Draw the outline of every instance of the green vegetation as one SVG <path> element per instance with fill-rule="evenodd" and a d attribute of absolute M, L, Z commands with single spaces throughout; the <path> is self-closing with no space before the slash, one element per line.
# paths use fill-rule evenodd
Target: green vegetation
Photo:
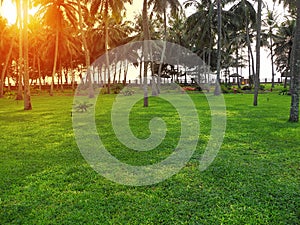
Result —
<path fill-rule="evenodd" d="M 205 95 L 197 93 L 190 94 L 196 105 L 199 115 L 201 130 L 198 147 L 192 158 L 182 170 L 171 178 L 159 184 L 145 187 L 132 187 L 116 184 L 104 178 L 93 170 L 82 157 L 74 139 L 71 116 L 73 97 L 65 93 L 51 98 L 42 93 L 38 96 L 32 96 L 33 105 L 39 106 L 32 111 L 23 111 L 23 103 L 7 98 L 0 99 L 0 127 L 1 131 L 0 146 L 0 190 L 0 224 L 7 224 L 300 224 L 300 172 L 299 161 L 300 132 L 299 125 L 288 122 L 290 97 L 286 95 L 278 95 L 278 91 L 260 95 L 260 106 L 253 108 L 252 103 L 253 96 L 245 94 L 225 94 L 227 109 L 227 129 L 224 142 L 215 161 L 205 172 L 199 172 L 198 163 L 209 137 L 210 123 L 210 114 Z M 98 99 L 96 115 L 96 121 L 105 145 L 121 161 L 137 165 L 151 164 L 160 161 L 172 152 L 180 133 L 178 118 L 174 108 L 158 97 L 149 98 L 150 108 L 142 108 L 142 100 L 133 109 L 129 120 L 134 134 L 141 139 L 148 136 L 148 121 L 154 116 L 161 116 L 169 127 L 166 138 L 157 149 L 149 152 L 137 153 L 123 148 L 112 133 L 110 121 L 110 111 L 115 95 L 104 95 Z M 132 96 L 122 96 L 127 99 Z"/>

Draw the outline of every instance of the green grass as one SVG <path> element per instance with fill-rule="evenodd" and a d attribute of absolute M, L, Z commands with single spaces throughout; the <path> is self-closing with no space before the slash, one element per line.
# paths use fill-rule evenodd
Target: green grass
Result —
<path fill-rule="evenodd" d="M 198 146 L 192 158 L 179 173 L 161 183 L 149 186 L 135 187 L 120 185 L 106 179 L 94 171 L 83 158 L 76 144 L 73 133 L 71 112 L 73 100 L 72 96 L 32 96 L 34 110 L 27 112 L 22 110 L 23 104 L 10 99 L 0 99 L 0 190 L 0 224 L 300 224 L 300 125 L 287 122 L 289 112 L 290 96 L 280 96 L 276 93 L 260 94 L 258 107 L 252 107 L 252 95 L 225 95 L 227 110 L 227 128 L 225 138 L 217 157 L 207 170 L 200 172 L 198 168 L 200 159 L 209 137 L 210 125 L 210 114 L 206 99 L 203 94 L 190 94 L 198 110 L 201 129 Z M 168 131 L 165 139 L 159 147 L 149 152 L 135 152 L 122 145 L 115 137 L 110 122 L 110 109 L 115 95 L 106 95 L 98 100 L 96 116 L 97 128 L 101 133 L 104 144 L 114 156 L 124 162 L 136 165 L 144 165 L 156 163 L 167 157 L 172 151 L 180 134 L 178 115 L 172 106 L 159 98 L 150 98 L 150 107 L 146 109 L 142 107 L 140 101 L 131 112 L 131 124 L 133 133 L 140 138 L 145 138 L 149 135 L 148 122 L 154 116 L 161 116 L 168 126 Z"/>

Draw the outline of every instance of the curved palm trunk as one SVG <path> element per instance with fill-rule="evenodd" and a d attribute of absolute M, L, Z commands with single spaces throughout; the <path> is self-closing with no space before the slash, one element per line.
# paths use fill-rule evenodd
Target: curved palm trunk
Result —
<path fill-rule="evenodd" d="M 158 74 L 157 91 L 157 96 L 160 92 L 160 90 L 161 76 L 163 63 L 166 50 L 167 40 L 167 23 L 166 8 L 164 8 L 163 16 L 164 18 L 164 35 L 163 50 L 161 56 L 159 68 Z"/>
<path fill-rule="evenodd" d="M 221 0 L 217 0 L 218 20 L 217 18 L 218 24 L 218 34 L 217 53 L 217 72 L 216 85 L 214 93 L 214 95 L 219 95 L 221 94 L 220 85 L 220 80 L 221 62 L 221 46 L 222 36 L 221 38 L 222 32 L 222 22 L 221 5 Z"/>
<path fill-rule="evenodd" d="M 89 98 L 94 98 L 94 93 L 93 82 L 91 78 L 90 67 L 90 55 L 89 50 L 88 48 L 86 39 L 85 34 L 83 27 L 83 20 L 82 11 L 81 7 L 80 0 L 77 0 L 78 11 L 79 17 L 79 23 L 81 35 L 82 40 L 84 49 L 85 58 L 87 70 L 87 76 L 89 84 Z"/>
<path fill-rule="evenodd" d="M 24 27 L 24 110 L 31 110 L 32 108 L 31 101 L 31 97 L 29 79 L 29 67 L 28 48 L 28 0 L 24 0 L 23 2 L 24 16 L 24 21 L 23 19 Z"/>
<path fill-rule="evenodd" d="M 262 4 L 262 0 L 258 0 L 258 4 L 257 19 L 257 28 L 256 47 L 256 72 L 254 76 L 254 98 L 253 105 L 256 106 L 258 105 L 258 96 L 260 81 L 259 83 L 260 71 L 260 56 L 261 38 L 261 18 Z"/>
<path fill-rule="evenodd" d="M 0 98 L 3 98 L 4 94 L 4 90 L 5 76 L 10 59 L 12 53 L 14 41 L 14 37 L 13 40 L 11 42 L 8 54 L 7 55 L 4 67 L 2 71 L 0 83 L 1 83 L 0 86 Z"/>
<path fill-rule="evenodd" d="M 289 121 L 292 122 L 298 122 L 299 120 L 299 96 L 300 70 L 300 18 L 300 1 L 297 1 L 296 5 L 297 7 L 297 18 L 295 36 L 295 40 L 293 46 L 293 51 L 292 61 L 293 59 L 291 75 L 292 80 L 291 93 L 291 101 L 290 112 Z"/>

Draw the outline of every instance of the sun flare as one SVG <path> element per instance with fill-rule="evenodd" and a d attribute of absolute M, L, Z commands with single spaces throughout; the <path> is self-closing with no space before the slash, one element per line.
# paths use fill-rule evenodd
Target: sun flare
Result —
<path fill-rule="evenodd" d="M 6 18 L 9 24 L 14 24 L 16 21 L 17 17 L 16 6 L 9 0 L 4 0 L 0 10 L 1 14 L 2 17 Z"/>

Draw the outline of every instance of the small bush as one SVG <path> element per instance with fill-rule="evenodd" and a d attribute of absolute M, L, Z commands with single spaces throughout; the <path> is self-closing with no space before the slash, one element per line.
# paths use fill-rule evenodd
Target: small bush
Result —
<path fill-rule="evenodd" d="M 251 90 L 252 88 L 250 86 L 246 85 L 247 86 L 243 86 L 241 89 L 241 90 L 246 91 L 247 90 Z"/>

